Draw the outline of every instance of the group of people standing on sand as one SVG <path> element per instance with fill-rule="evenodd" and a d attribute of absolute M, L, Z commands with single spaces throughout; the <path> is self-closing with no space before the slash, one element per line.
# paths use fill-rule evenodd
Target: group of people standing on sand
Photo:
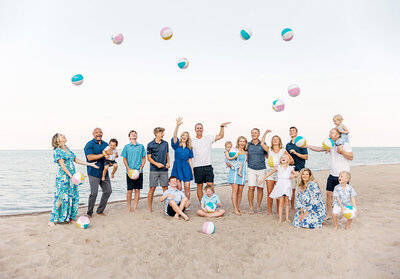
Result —
<path fill-rule="evenodd" d="M 289 132 L 291 139 L 284 148 L 281 138 L 277 135 L 273 135 L 270 146 L 265 143 L 266 136 L 272 131 L 266 129 L 260 141 L 260 130 L 256 128 L 251 129 L 251 141 L 241 135 L 234 144 L 229 141 L 225 143 L 226 164 L 229 169 L 227 181 L 232 186 L 232 197 L 233 213 L 241 216 L 244 212 L 240 207 L 243 190 L 247 179 L 249 209 L 248 214 L 262 214 L 261 207 L 265 185 L 267 189 L 267 215 L 272 214 L 272 205 L 275 198 L 279 221 L 283 221 L 283 209 L 285 208 L 285 220 L 289 221 L 290 206 L 294 215 L 293 226 L 308 228 L 321 227 L 324 220 L 332 217 L 332 207 L 335 227 L 337 229 L 337 218 L 343 211 L 343 206 L 350 202 L 355 206 L 355 192 L 348 183 L 350 179 L 350 162 L 354 157 L 348 141 L 341 140 L 343 129 L 334 128 L 330 130 L 330 138 L 337 144 L 329 152 L 331 160 L 331 171 L 327 181 L 326 208 L 319 185 L 315 182 L 311 169 L 305 168 L 305 163 L 308 158 L 307 148 L 319 152 L 326 149 L 313 146 L 298 147 L 294 141 L 298 133 L 297 127 L 290 127 Z M 185 131 L 178 138 L 178 132 L 183 119 L 178 117 L 171 142 L 171 146 L 175 152 L 171 175 L 167 172 L 171 167 L 168 142 L 163 139 L 165 129 L 160 127 L 153 128 L 154 138 L 145 149 L 143 144 L 138 143 L 138 133 L 132 129 L 128 134 L 130 142 L 124 146 L 121 154 L 126 171 L 127 193 L 127 212 L 136 211 L 143 186 L 143 168 L 148 160 L 150 165 L 148 200 L 148 211 L 152 211 L 153 198 L 156 187 L 161 186 L 163 191 L 160 201 L 165 203 L 165 215 L 190 220 L 186 213 L 190 210 L 190 183 L 193 179 L 197 186 L 197 195 L 201 208 L 197 212 L 198 216 L 215 217 L 224 215 L 220 199 L 214 189 L 214 174 L 211 157 L 212 144 L 224 137 L 224 130 L 230 122 L 221 123 L 219 135 L 203 135 L 203 126 L 200 122 L 195 125 L 195 136 L 191 138 L 189 133 Z M 108 144 L 102 140 L 103 133 L 99 127 L 93 130 L 93 139 L 87 143 L 84 149 L 86 162 L 77 158 L 67 146 L 65 136 L 58 133 L 53 136 L 54 160 L 60 167 L 56 177 L 56 187 L 54 203 L 49 225 L 53 227 L 56 223 L 76 221 L 79 202 L 79 193 L 78 186 L 72 183 L 71 179 L 75 172 L 74 162 L 82 165 L 86 164 L 91 192 L 89 196 L 87 215 L 92 218 L 99 186 L 102 188 L 102 196 L 96 211 L 97 215 L 103 215 L 112 190 L 108 169 L 113 167 L 112 178 L 117 168 L 116 159 L 119 155 L 116 149 L 118 141 L 112 138 Z M 134 178 L 129 175 L 135 169 L 139 174 Z M 214 205 L 211 213 L 206 206 L 210 203 Z M 236 148 L 233 156 L 230 156 L 232 148 Z M 133 207 L 131 202 L 133 193 L 135 189 Z M 340 189 L 334 188 L 341 185 Z"/>

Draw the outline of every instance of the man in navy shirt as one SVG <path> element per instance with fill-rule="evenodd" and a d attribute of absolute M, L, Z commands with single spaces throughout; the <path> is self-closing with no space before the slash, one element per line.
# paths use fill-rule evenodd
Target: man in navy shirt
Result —
<path fill-rule="evenodd" d="M 299 171 L 305 167 L 305 163 L 308 158 L 308 153 L 307 148 L 302 148 L 295 145 L 294 141 L 298 134 L 298 131 L 296 127 L 290 127 L 289 132 L 290 138 L 291 136 L 291 141 L 286 145 L 286 149 L 288 153 L 290 153 L 294 161 L 294 163 L 295 171 Z M 294 178 L 292 181 L 292 191 L 293 191 L 291 203 L 291 207 L 293 214 L 294 212 L 295 196 L 296 185 L 296 181 Z"/>
<path fill-rule="evenodd" d="M 93 212 L 98 192 L 99 184 L 102 189 L 103 194 L 102 195 L 101 200 L 96 212 L 100 215 L 104 215 L 104 211 L 106 207 L 109 198 L 112 192 L 110 178 L 107 171 L 106 177 L 104 181 L 101 180 L 104 167 L 104 163 L 105 159 L 103 154 L 103 150 L 109 145 L 105 142 L 101 140 L 103 135 L 101 128 L 95 128 L 93 131 L 93 139 L 87 143 L 84 149 L 85 155 L 88 162 L 96 162 L 96 164 L 99 168 L 98 169 L 88 166 L 87 170 L 91 192 L 90 196 L 89 194 L 87 216 L 92 217 Z"/>

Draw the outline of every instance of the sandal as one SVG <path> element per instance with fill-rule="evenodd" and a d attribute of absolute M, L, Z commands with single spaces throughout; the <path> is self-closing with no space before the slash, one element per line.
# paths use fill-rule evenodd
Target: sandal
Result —
<path fill-rule="evenodd" d="M 258 209 L 257 212 L 259 214 L 263 214 L 263 213 L 261 209 Z"/>

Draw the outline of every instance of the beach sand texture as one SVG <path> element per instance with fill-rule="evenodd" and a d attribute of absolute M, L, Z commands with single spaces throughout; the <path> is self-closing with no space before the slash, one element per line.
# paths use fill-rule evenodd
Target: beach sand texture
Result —
<path fill-rule="evenodd" d="M 225 217 L 215 219 L 216 231 L 214 235 L 204 235 L 200 229 L 206 219 L 195 216 L 195 211 L 199 208 L 195 192 L 191 192 L 193 204 L 189 222 L 179 221 L 163 216 L 163 206 L 156 197 L 154 201 L 154 210 L 152 214 L 147 213 L 147 200 L 140 200 L 138 213 L 126 214 L 126 202 L 109 204 L 105 212 L 108 216 L 95 215 L 88 230 L 79 229 L 74 225 L 58 225 L 52 229 L 47 227 L 49 213 L 32 215 L 0 218 L 0 278 L 268 278 L 275 276 L 282 278 L 400 278 L 400 210 L 399 191 L 400 165 L 352 167 L 352 184 L 358 194 L 357 201 L 360 215 L 354 220 L 350 230 L 345 230 L 343 220 L 339 225 L 339 230 L 334 232 L 331 220 L 321 229 L 312 230 L 295 228 L 288 222 L 278 223 L 276 215 L 266 216 L 266 195 L 262 201 L 264 214 L 235 216 L 232 212 L 230 187 L 218 187 L 215 192 L 220 196 L 227 213 Z M 328 171 L 321 171 L 315 175 L 325 196 L 325 183 Z M 241 208 L 248 212 L 247 188 L 245 188 Z M 81 208 L 79 214 L 85 214 L 87 208 Z"/>

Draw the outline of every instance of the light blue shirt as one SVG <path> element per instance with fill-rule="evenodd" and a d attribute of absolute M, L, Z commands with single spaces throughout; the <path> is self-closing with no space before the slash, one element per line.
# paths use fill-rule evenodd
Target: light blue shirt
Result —
<path fill-rule="evenodd" d="M 144 157 L 146 157 L 146 153 L 145 149 L 143 145 L 139 143 L 136 143 L 136 145 L 130 143 L 126 145 L 125 145 L 121 154 L 121 156 L 127 159 L 127 162 L 130 169 L 134 169 L 139 170 L 142 163 L 143 156 Z"/>
<path fill-rule="evenodd" d="M 205 206 L 206 204 L 210 202 L 214 204 L 216 209 L 218 207 L 217 204 L 221 204 L 221 202 L 219 196 L 214 193 L 211 197 L 208 197 L 205 193 L 205 196 L 204 194 L 201 200 L 201 204 Z"/>
<path fill-rule="evenodd" d="M 163 193 L 163 196 L 166 196 L 170 194 L 174 195 L 173 201 L 174 199 L 175 201 L 178 205 L 185 196 L 184 193 L 176 188 L 175 190 L 170 187 Z M 168 197 L 167 198 L 165 201 L 165 212 L 167 215 L 167 208 L 170 200 L 172 200 L 172 198 Z"/>
<path fill-rule="evenodd" d="M 345 189 L 344 190 L 340 184 L 336 186 L 335 187 L 333 193 L 334 201 L 333 205 L 336 206 L 340 207 L 337 197 L 339 197 L 341 202 L 344 207 L 347 206 L 352 206 L 351 199 L 351 197 L 353 197 L 357 195 L 354 189 L 348 184 L 347 184 Z"/>

